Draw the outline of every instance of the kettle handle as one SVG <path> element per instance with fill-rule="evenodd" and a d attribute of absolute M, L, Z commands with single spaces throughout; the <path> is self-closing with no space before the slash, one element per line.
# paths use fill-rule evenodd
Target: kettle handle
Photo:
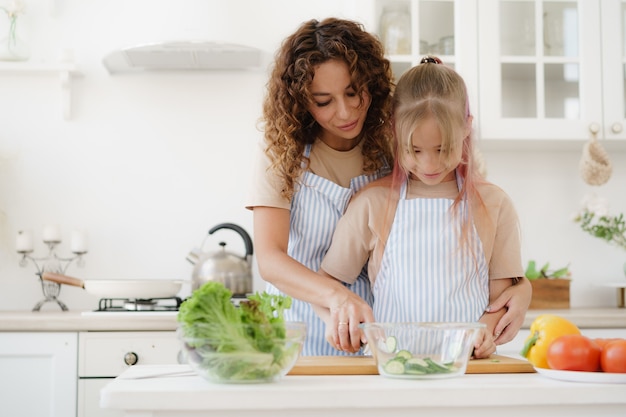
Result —
<path fill-rule="evenodd" d="M 246 252 L 246 257 L 253 255 L 253 246 L 252 241 L 248 233 L 242 227 L 232 223 L 223 223 L 215 226 L 208 231 L 209 236 L 218 230 L 223 229 L 229 229 L 233 230 L 239 234 L 242 238 L 244 240 Z"/>

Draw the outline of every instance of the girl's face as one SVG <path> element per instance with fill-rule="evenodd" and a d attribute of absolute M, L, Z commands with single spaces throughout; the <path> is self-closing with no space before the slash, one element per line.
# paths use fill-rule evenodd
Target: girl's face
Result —
<path fill-rule="evenodd" d="M 459 138 L 458 145 L 452 147 L 451 153 L 447 155 L 442 152 L 442 137 L 437 120 L 433 117 L 428 117 L 418 125 L 412 133 L 411 142 L 408 149 L 403 152 L 404 158 L 404 165 L 409 170 L 411 178 L 417 179 L 428 185 L 434 185 L 455 179 L 454 171 L 461 161 L 462 155 L 462 149 L 461 142 L 463 138 Z M 465 132 L 459 132 L 460 136 Z"/>
<path fill-rule="evenodd" d="M 363 94 L 362 100 L 351 86 L 351 79 L 347 64 L 339 60 L 330 60 L 319 65 L 316 69 L 311 86 L 314 102 L 309 106 L 308 110 L 322 129 L 320 139 L 335 150 L 349 150 L 357 146 L 371 100 L 370 94 Z"/>

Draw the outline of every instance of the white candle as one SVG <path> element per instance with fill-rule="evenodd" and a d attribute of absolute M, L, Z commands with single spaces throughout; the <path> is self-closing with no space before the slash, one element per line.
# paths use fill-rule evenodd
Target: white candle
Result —
<path fill-rule="evenodd" d="M 71 246 L 71 251 L 74 253 L 87 253 L 87 236 L 85 232 L 78 230 L 72 231 Z"/>
<path fill-rule="evenodd" d="M 16 248 L 17 252 L 24 253 L 28 253 L 33 251 L 33 236 L 31 230 L 20 230 L 17 235 L 16 244 Z"/>
<path fill-rule="evenodd" d="M 44 227 L 43 234 L 43 241 L 46 242 L 60 242 L 61 240 L 61 235 L 60 226 L 55 224 L 56 225 L 48 225 Z"/>

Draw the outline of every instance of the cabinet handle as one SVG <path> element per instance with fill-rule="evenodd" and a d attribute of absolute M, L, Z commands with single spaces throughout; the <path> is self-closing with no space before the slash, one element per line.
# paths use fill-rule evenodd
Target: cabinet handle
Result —
<path fill-rule="evenodd" d="M 598 123 L 594 122 L 592 122 L 589 126 L 589 131 L 594 135 L 598 134 L 600 130 L 600 126 Z"/>
<path fill-rule="evenodd" d="M 616 122 L 616 123 L 613 124 L 611 128 L 612 132 L 617 134 L 622 132 L 623 128 L 621 123 Z"/>
<path fill-rule="evenodd" d="M 132 352 L 127 352 L 124 356 L 124 362 L 125 364 L 130 366 L 135 365 L 138 361 L 138 356 L 136 353 Z"/>

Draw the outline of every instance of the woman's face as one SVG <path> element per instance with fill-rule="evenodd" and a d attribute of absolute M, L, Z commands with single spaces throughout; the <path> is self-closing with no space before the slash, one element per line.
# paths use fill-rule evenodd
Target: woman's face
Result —
<path fill-rule="evenodd" d="M 428 185 L 435 185 L 442 182 L 454 180 L 454 170 L 460 164 L 462 156 L 462 146 L 460 146 L 462 138 L 459 138 L 459 145 L 453 147 L 452 153 L 448 155 L 442 154 L 442 138 L 439 126 L 434 117 L 428 117 L 418 125 L 412 133 L 411 141 L 407 149 L 403 152 L 404 158 L 404 165 L 410 172 L 411 177 L 419 180 Z M 460 136 L 464 132 L 459 132 Z"/>
<path fill-rule="evenodd" d="M 308 110 L 322 129 L 320 139 L 335 150 L 349 150 L 357 146 L 371 100 L 370 94 L 363 94 L 362 100 L 351 86 L 351 79 L 347 64 L 339 60 L 331 60 L 321 64 L 316 68 L 311 87 L 314 102 L 309 106 Z"/>

